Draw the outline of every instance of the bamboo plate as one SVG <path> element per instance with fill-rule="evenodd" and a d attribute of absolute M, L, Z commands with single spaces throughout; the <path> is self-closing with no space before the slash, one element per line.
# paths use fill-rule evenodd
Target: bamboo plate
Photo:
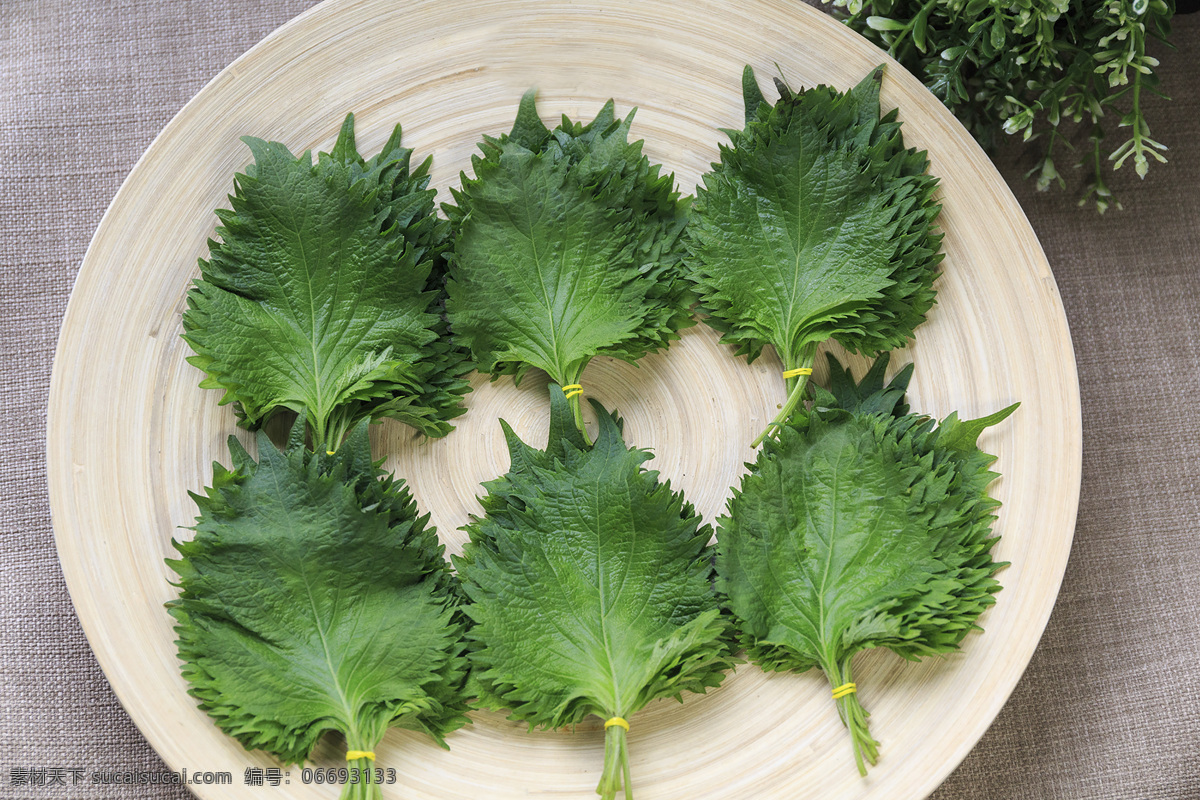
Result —
<path fill-rule="evenodd" d="M 983 415 L 1020 399 L 1020 412 L 983 438 L 1005 476 L 992 487 L 1004 504 L 997 527 L 1004 590 L 960 654 L 913 665 L 881 651 L 859 655 L 855 671 L 883 757 L 867 779 L 858 777 L 825 680 L 817 674 L 768 676 L 745 665 L 709 695 L 656 704 L 635 717 L 630 741 L 637 798 L 922 798 L 932 791 L 969 751 L 1002 707 L 1033 653 L 1053 605 L 1069 553 L 1080 486 L 1081 428 L 1077 379 L 1066 321 L 1048 264 L 1022 212 L 1000 177 L 969 136 L 919 83 L 863 39 L 798 1 L 747 0 L 736 5 L 682 0 L 527 3 L 522 0 L 331 0 L 287 24 L 219 75 L 167 126 L 130 175 L 103 220 L 82 265 L 58 343 L 49 409 L 48 456 L 53 519 L 63 571 L 88 638 L 120 701 L 172 769 L 231 771 L 233 786 L 191 786 L 201 798 L 258 798 L 263 790 L 242 785 L 244 767 L 277 765 L 263 753 L 247 753 L 197 709 L 180 676 L 165 602 L 173 596 L 163 559 L 196 513 L 187 493 L 205 486 L 213 459 L 229 462 L 223 439 L 237 428 L 216 392 L 201 390 L 179 334 L 184 295 L 236 172 L 250 160 L 241 135 L 281 140 L 294 150 L 330 148 L 345 111 L 357 112 L 360 148 L 373 154 L 398 120 L 405 126 L 405 144 L 434 157 L 434 186 L 455 183 L 481 135 L 507 131 L 523 90 L 537 85 L 544 119 L 564 112 L 588 120 L 610 96 L 621 114 L 638 105 L 634 133 L 689 193 L 716 153 L 719 127 L 741 127 L 740 70 L 751 62 L 765 85 L 780 67 L 793 87 L 825 82 L 845 89 L 885 60 L 884 104 L 900 108 L 907 142 L 928 149 L 942 187 L 946 258 L 937 308 L 895 365 L 916 360 L 912 407 L 933 414 Z M 752 454 L 747 445 L 784 397 L 778 362 L 768 356 L 748 367 L 701 325 L 639 368 L 600 359 L 583 376 L 591 395 L 625 415 L 627 439 L 658 454 L 652 465 L 684 491 L 711 522 Z M 527 732 L 496 714 L 475 714 L 475 725 L 451 735 L 449 753 L 414 734 L 392 731 L 379 749 L 380 763 L 398 771 L 388 798 L 593 798 L 604 748 L 598 719 L 573 734 Z M 477 379 L 458 430 L 443 441 L 421 443 L 399 424 L 378 425 L 374 439 L 456 552 L 482 482 L 508 468 L 497 418 L 504 415 L 524 437 L 545 442 L 546 391 L 535 379 L 520 387 Z M 295 767 L 272 797 L 331 798 L 332 787 L 305 785 Z M 314 754 L 317 765 L 337 765 L 340 748 L 327 742 Z"/>

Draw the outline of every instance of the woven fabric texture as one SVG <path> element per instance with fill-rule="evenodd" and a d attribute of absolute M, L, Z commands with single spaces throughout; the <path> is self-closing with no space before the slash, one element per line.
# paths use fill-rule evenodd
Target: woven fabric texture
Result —
<path fill-rule="evenodd" d="M 933 797 L 937 800 L 1182 800 L 1200 797 L 1200 640 L 1194 634 L 1200 613 L 1200 369 L 1200 95 L 1200 14 L 1176 19 L 1175 51 L 1161 51 L 1163 88 L 1175 100 L 1150 106 L 1155 137 L 1171 145 L 1171 162 L 1140 182 L 1127 166 L 1110 182 L 1129 208 L 1100 217 L 1065 193 L 1038 194 L 1022 176 L 1027 167 L 1017 149 L 998 155 L 998 163 L 1034 225 L 1055 272 L 1072 329 L 1083 397 L 1084 461 L 1082 496 L 1073 552 L 1053 617 L 1028 670 L 990 731 Z M 45 408 L 56 336 L 76 270 L 101 215 L 129 170 L 171 116 L 217 72 L 273 29 L 312 5 L 312 0 L 176 0 L 5 0 L 0 6 L 0 309 L 0 408 L 6 454 L 0 473 L 0 798 L 52 797 L 97 800 L 172 800 L 191 796 L 181 788 L 73 786 L 70 770 L 157 771 L 166 769 L 116 701 L 81 632 L 56 559 L 49 516 L 44 452 Z M 69 785 L 33 787 L 12 785 L 29 768 L 46 769 Z"/>

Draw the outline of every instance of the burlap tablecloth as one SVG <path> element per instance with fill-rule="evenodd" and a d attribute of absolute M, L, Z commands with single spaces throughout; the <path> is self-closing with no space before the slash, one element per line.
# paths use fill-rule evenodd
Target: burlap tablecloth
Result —
<path fill-rule="evenodd" d="M 1074 337 L 1083 398 L 1084 468 L 1078 530 L 1059 600 L 1040 647 L 1010 701 L 978 746 L 934 796 L 938 800 L 977 798 L 1172 800 L 1200 797 L 1200 541 L 1200 99 L 1200 15 L 1176 19 L 1175 51 L 1161 50 L 1163 88 L 1175 101 L 1150 104 L 1155 135 L 1171 146 L 1171 163 L 1140 183 L 1128 167 L 1111 182 L 1130 208 L 1101 217 L 1064 194 L 1034 193 L 1014 152 L 997 160 L 1037 231 L 1056 275 Z M 12 785 L 14 768 L 158 771 L 165 768 L 116 701 L 82 634 L 57 563 L 49 518 L 44 457 L 45 405 L 57 332 L 79 262 L 100 217 L 132 165 L 171 116 L 218 71 L 280 24 L 312 5 L 311 0 L 173 0 L 1 0 L 0 5 L 0 376 L 4 455 L 0 478 L 0 796 L 159 800 L 189 797 L 181 788 L 20 787 Z"/>

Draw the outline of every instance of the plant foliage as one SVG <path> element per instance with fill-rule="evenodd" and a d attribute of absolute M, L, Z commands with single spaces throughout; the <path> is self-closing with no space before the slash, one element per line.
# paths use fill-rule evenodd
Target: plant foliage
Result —
<path fill-rule="evenodd" d="M 256 161 L 236 178 L 230 210 L 218 210 L 217 240 L 209 240 L 210 259 L 200 261 L 201 277 L 188 294 L 188 308 L 183 317 L 184 338 L 197 354 L 188 360 L 207 374 L 201 387 L 224 389 L 223 403 L 234 403 L 245 425 L 256 428 L 281 407 L 293 410 L 308 422 L 315 448 L 336 450 L 346 432 L 363 418 L 394 417 L 431 436 L 442 436 L 452 428 L 446 421 L 463 412 L 459 397 L 467 391 L 464 357 L 450 345 L 439 307 L 437 264 L 445 247 L 448 224 L 435 218 L 434 190 L 427 188 L 429 160 L 411 170 L 411 151 L 402 147 L 399 125 L 378 155 L 365 161 L 356 150 L 352 115 L 347 117 L 331 154 L 321 153 L 314 165 L 308 152 L 295 158 L 283 144 L 245 137 Z"/>
<path fill-rule="evenodd" d="M 230 436 L 232 471 L 215 464 L 213 486 L 195 500 L 199 508 L 194 540 L 173 543 L 181 558 L 167 562 L 178 577 L 179 597 L 167 605 L 176 622 L 179 655 L 190 692 L 219 727 L 248 748 L 268 751 L 287 763 L 301 763 L 324 732 L 342 733 L 349 750 L 373 751 L 390 725 L 423 731 L 437 739 L 466 722 L 462 690 L 467 671 L 454 579 L 427 516 L 420 516 L 405 484 L 381 475 L 371 460 L 365 420 L 333 457 L 306 449 L 299 424 L 286 451 L 279 452 L 260 431 L 258 463 Z M 344 797 L 378 796 L 378 787 L 348 783 Z M 361 758 L 350 763 L 362 771 L 374 765 Z"/>
<path fill-rule="evenodd" d="M 780 98 L 773 106 L 765 102 L 749 66 L 743 76 L 746 111 L 746 129 L 727 132 L 731 139 L 698 190 L 689 237 L 689 268 L 710 324 L 752 361 L 767 344 L 773 345 L 786 370 L 812 367 L 818 343 L 833 337 L 851 350 L 873 353 L 903 346 L 933 304 L 941 238 L 932 227 L 941 207 L 932 198 L 937 181 L 927 173 L 926 153 L 905 148 L 895 111 L 880 117 L 879 96 L 882 69 L 876 69 L 846 94 L 825 86 L 794 92 L 777 80 Z M 795 380 L 776 424 L 786 418 L 800 400 L 805 380 Z"/>
<path fill-rule="evenodd" d="M 642 142 L 628 142 L 632 114 L 623 120 L 616 118 L 611 100 L 587 126 L 565 118 L 551 131 L 539 119 L 532 90 L 523 97 L 512 131 L 498 138 L 486 137 L 472 161 L 474 178 L 462 175 L 462 189 L 452 191 L 455 203 L 444 207 L 456 230 L 449 273 L 447 310 L 455 336 L 466 345 L 478 370 L 494 375 L 511 374 L 518 381 L 530 366 L 542 369 L 559 385 L 577 384 L 590 358 L 601 354 L 633 363 L 645 354 L 666 347 L 680 329 L 691 324 L 692 292 L 679 267 L 683 249 L 680 234 L 687 220 L 687 205 L 674 189 L 674 175 L 665 175 L 642 154 Z M 580 421 L 578 392 L 572 395 L 572 408 Z"/>
<path fill-rule="evenodd" d="M 728 504 L 728 515 L 718 521 L 718 585 L 740 625 L 750 658 L 766 670 L 822 669 L 835 688 L 852 683 L 851 659 L 860 650 L 883 646 L 910 660 L 956 649 L 1000 588 L 994 576 L 1003 565 L 991 559 L 993 514 L 999 503 L 985 491 L 997 474 L 987 469 L 995 458 L 977 449 L 978 434 L 1007 417 L 1015 406 L 978 420 L 962 421 L 954 414 L 940 422 L 908 412 L 903 393 L 913 370 L 905 368 L 885 387 L 883 377 L 888 358 L 883 356 L 858 386 L 831 356 L 832 391 L 816 390 L 812 410 L 799 413 L 765 444 Z M 867 729 L 866 714 L 854 691 L 835 697 L 842 720 L 849 727 L 859 771 L 877 759 L 877 745 Z"/>
<path fill-rule="evenodd" d="M 712 581 L 710 534 L 683 496 L 641 466 L 650 454 L 624 446 L 617 421 L 592 400 L 601 423 L 597 442 L 590 448 L 575 426 L 563 392 L 552 388 L 551 431 L 545 451 L 528 447 L 504 424 L 512 461 L 508 475 L 486 484 L 485 514 L 466 527 L 471 539 L 456 563 L 469 602 L 464 611 L 475 622 L 469 633 L 474 681 L 481 706 L 510 709 L 511 717 L 545 729 L 573 725 L 589 715 L 626 720 L 655 698 L 674 697 L 719 685 L 732 660 Z M 597 792 L 609 799 L 622 787 L 631 797 L 625 727 L 613 724 L 606 728 L 605 769 Z"/>
<path fill-rule="evenodd" d="M 1174 0 L 874 0 L 833 0 L 835 11 L 845 22 L 894 56 L 952 110 L 986 149 L 995 145 L 1001 131 L 1040 141 L 1038 162 L 1030 172 L 1041 191 L 1053 184 L 1067 185 L 1055 162 L 1065 148 L 1077 150 L 1076 163 L 1089 174 L 1080 205 L 1091 200 L 1102 213 L 1115 201 L 1104 179 L 1106 161 L 1115 171 L 1131 158 L 1138 176 L 1145 177 L 1152 159 L 1164 163 L 1166 145 L 1152 138 L 1144 109 L 1147 94 L 1158 94 L 1157 59 L 1146 52 L 1151 41 L 1167 39 L 1175 6 Z M 1104 142 L 1108 137 L 1123 128 L 1118 145 Z"/>

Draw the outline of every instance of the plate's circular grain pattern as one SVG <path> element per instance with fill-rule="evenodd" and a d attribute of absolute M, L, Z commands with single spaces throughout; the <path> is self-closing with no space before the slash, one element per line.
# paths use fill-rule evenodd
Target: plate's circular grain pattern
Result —
<path fill-rule="evenodd" d="M 233 787 L 192 787 L 203 798 L 253 798 L 263 790 L 240 785 L 244 766 L 273 764 L 263 753 L 247 753 L 198 711 L 179 674 L 166 602 L 173 596 L 163 559 L 195 514 L 187 492 L 206 485 L 212 460 L 228 461 L 223 439 L 237 429 L 215 391 L 202 391 L 178 334 L 185 292 L 236 170 L 250 161 L 242 134 L 283 141 L 295 151 L 330 147 L 344 112 L 355 111 L 362 152 L 378 150 L 396 121 L 405 125 L 405 144 L 434 157 L 434 183 L 446 193 L 482 135 L 507 131 L 522 91 L 537 85 L 544 118 L 564 112 L 586 120 L 611 96 L 622 115 L 638 105 L 634 133 L 689 193 L 716 154 L 717 128 L 741 126 L 740 70 L 749 61 L 765 84 L 779 66 L 792 86 L 828 83 L 846 89 L 886 57 L 851 32 L 799 2 L 519 2 L 515 0 L 331 0 L 283 27 L 215 79 L 167 127 L 126 181 L 101 224 L 81 269 L 59 340 L 50 404 L 48 453 L 53 517 L 60 556 L 76 608 L 101 665 L 133 719 L 171 766 L 233 772 Z M 977 742 L 1018 680 L 1049 616 L 1068 555 L 1078 499 L 1081 448 L 1078 390 L 1069 335 L 1052 276 L 1030 227 L 1002 180 L 968 135 L 918 82 L 889 61 L 883 89 L 885 107 L 900 107 L 907 142 L 928 149 L 942 188 L 946 259 L 937 308 L 898 363 L 917 361 L 911 404 L 926 413 L 980 416 L 1020 399 L 1019 413 L 983 437 L 1004 475 L 992 490 L 1005 504 L 998 523 L 1004 592 L 958 655 L 913 666 L 885 653 L 865 653 L 856 660 L 856 676 L 884 755 L 867 779 L 859 779 L 825 682 L 818 674 L 768 676 L 746 665 L 710 695 L 657 704 L 635 717 L 630 742 L 638 798 L 923 798 Z M 599 359 L 583 375 L 589 394 L 624 414 L 629 441 L 657 452 L 651 465 L 681 488 L 711 522 L 751 454 L 747 445 L 784 397 L 777 363 L 769 356 L 748 367 L 702 326 L 638 368 Z M 531 733 L 495 714 L 476 714 L 474 726 L 450 736 L 448 753 L 417 736 L 393 731 L 379 749 L 380 764 L 397 768 L 399 783 L 384 792 L 393 798 L 592 798 L 602 759 L 601 724 L 591 720 L 575 733 Z M 524 437 L 544 441 L 545 388 L 534 375 L 520 388 L 478 379 L 457 431 L 443 441 L 418 443 L 401 425 L 385 424 L 376 430 L 377 453 L 387 453 L 456 552 L 464 536 L 456 530 L 477 507 L 478 484 L 508 467 L 497 418 L 504 415 Z M 334 788 L 302 785 L 296 769 L 278 797 L 330 798 Z M 327 743 L 315 754 L 319 764 L 336 765 L 339 748 Z"/>

